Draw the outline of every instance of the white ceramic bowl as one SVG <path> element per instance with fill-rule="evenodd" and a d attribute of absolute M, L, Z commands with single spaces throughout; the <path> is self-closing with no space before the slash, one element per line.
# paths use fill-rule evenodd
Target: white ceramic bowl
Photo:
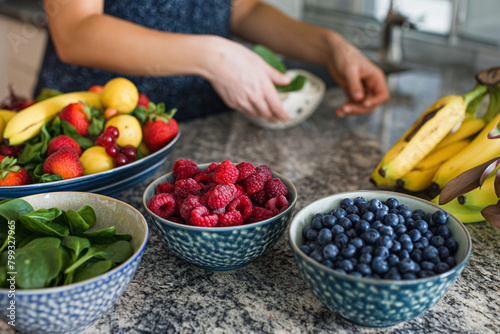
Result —
<path fill-rule="evenodd" d="M 244 114 L 254 125 L 267 129 L 276 130 L 286 129 L 297 126 L 311 116 L 316 110 L 319 105 L 322 101 L 325 93 L 326 86 L 324 81 L 309 71 L 298 69 L 289 69 L 286 74 L 291 78 L 301 74 L 307 78 L 303 88 L 298 91 L 284 93 L 280 93 L 284 108 L 289 116 L 289 121 L 274 123 L 262 118 Z"/>

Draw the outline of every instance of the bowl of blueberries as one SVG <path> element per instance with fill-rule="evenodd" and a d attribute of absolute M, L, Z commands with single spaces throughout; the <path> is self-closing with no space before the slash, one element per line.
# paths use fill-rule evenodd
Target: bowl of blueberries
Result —
<path fill-rule="evenodd" d="M 365 191 L 361 190 L 336 194 L 310 203 L 295 215 L 289 227 L 289 242 L 300 274 L 310 291 L 328 308 L 346 320 L 354 324 L 367 327 L 388 327 L 413 319 L 429 309 L 443 297 L 463 270 L 470 256 L 472 246 L 470 235 L 463 224 L 436 204 L 410 195 L 386 191 Z"/>

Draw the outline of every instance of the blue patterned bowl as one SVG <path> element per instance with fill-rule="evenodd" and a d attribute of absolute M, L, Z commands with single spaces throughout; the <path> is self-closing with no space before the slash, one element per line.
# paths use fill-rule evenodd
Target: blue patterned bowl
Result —
<path fill-rule="evenodd" d="M 242 268 L 274 246 L 288 227 L 297 199 L 297 193 L 293 184 L 287 179 L 274 172 L 272 176 L 280 178 L 289 191 L 289 207 L 281 213 L 271 218 L 255 223 L 231 227 L 213 227 L 213 228 L 184 225 L 161 218 L 150 211 L 147 205 L 149 199 L 155 195 L 155 191 L 158 184 L 166 181 L 170 182 L 174 181 L 174 176 L 170 173 L 157 179 L 146 188 L 143 197 L 143 204 L 146 211 L 148 220 L 153 230 L 167 249 L 171 250 L 178 257 L 203 269 L 214 271 L 229 271 Z M 209 165 L 207 164 L 197 165 L 203 170 Z"/>
<path fill-rule="evenodd" d="M 147 223 L 141 213 L 130 205 L 112 198 L 96 194 L 77 192 L 55 192 L 46 194 L 39 194 L 23 198 L 31 204 L 35 210 L 40 208 L 57 207 L 64 210 L 71 209 L 77 210 L 84 204 L 92 206 L 96 212 L 97 218 L 97 225 L 92 229 L 98 229 L 115 226 L 118 233 L 128 233 L 132 235 L 131 243 L 135 251 L 128 260 L 104 274 L 88 280 L 65 286 L 41 289 L 25 290 L 16 290 L 13 294 L 6 289 L 0 289 L 0 296 L 1 320 L 8 323 L 14 319 L 10 317 L 11 313 L 15 316 L 15 330 L 25 333 L 80 333 L 92 325 L 111 308 L 122 294 L 130 282 L 141 260 L 148 238 L 149 231 Z M 15 310 L 6 312 L 13 301 L 15 302 Z"/>
<path fill-rule="evenodd" d="M 66 191 L 72 191 L 91 192 L 114 197 L 123 191 L 144 180 L 155 172 L 159 168 L 163 165 L 181 136 L 180 128 L 175 138 L 167 145 L 160 150 L 132 163 L 99 173 L 58 181 L 25 185 L 21 186 L 4 186 L 0 187 L 0 200 L 11 198 L 17 198 L 42 193 Z"/>
<path fill-rule="evenodd" d="M 303 242 L 302 231 L 304 227 L 310 224 L 315 213 L 322 212 L 329 212 L 334 208 L 340 207 L 340 201 L 346 197 L 354 199 L 359 196 L 364 197 L 369 200 L 375 198 L 382 200 L 392 197 L 396 198 L 399 202 L 405 204 L 412 210 L 421 209 L 427 212 L 433 212 L 442 208 L 430 202 L 404 194 L 385 191 L 353 191 L 330 196 L 313 202 L 298 212 L 294 217 L 289 227 L 289 241 L 298 269 L 308 288 L 324 305 L 337 314 L 352 323 L 367 327 L 388 327 L 414 318 L 426 311 L 442 298 L 455 281 L 468 261 L 472 248 L 470 236 L 464 225 L 451 215 L 447 223 L 459 245 L 459 250 L 455 256 L 457 264 L 454 268 L 442 274 L 430 277 L 411 280 L 395 280 L 360 278 L 333 270 L 313 260 L 299 249 Z"/>

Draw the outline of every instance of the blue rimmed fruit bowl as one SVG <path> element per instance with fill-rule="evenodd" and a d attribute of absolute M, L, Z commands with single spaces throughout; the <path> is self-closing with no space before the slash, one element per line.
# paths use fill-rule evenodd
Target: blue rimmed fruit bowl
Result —
<path fill-rule="evenodd" d="M 0 288 L 0 294 L 1 320 L 10 325 L 14 329 L 24 333 L 80 333 L 91 326 L 113 306 L 129 284 L 139 265 L 148 239 L 149 231 L 145 218 L 138 210 L 127 204 L 113 198 L 97 194 L 78 192 L 54 192 L 23 197 L 35 210 L 40 209 L 58 208 L 65 211 L 69 209 L 77 210 L 86 204 L 94 209 L 96 216 L 96 224 L 90 231 L 101 230 L 112 226 L 116 227 L 116 233 L 131 235 L 130 243 L 134 252 L 129 258 L 112 269 L 98 276 L 67 285 L 34 289 L 20 289 L 17 285 L 15 280 L 20 278 L 14 274 L 14 280 L 10 280 L 7 288 Z M 21 223 L 15 220 L 14 224 Z"/>
<path fill-rule="evenodd" d="M 431 202 L 404 194 L 385 191 L 355 191 L 337 194 L 314 201 L 298 212 L 290 224 L 288 232 L 291 249 L 300 274 L 309 290 L 328 308 L 351 323 L 367 327 L 388 327 L 414 318 L 427 311 L 446 294 L 464 268 L 470 256 L 472 246 L 469 234 L 464 225 L 449 213 L 443 215 L 444 210 Z M 330 218 L 338 215 L 346 217 L 356 209 L 345 209 L 346 216 L 340 211 L 349 201 L 342 202 L 345 197 L 354 201 L 358 198 L 363 198 L 369 203 L 376 199 L 382 202 L 405 204 L 412 213 L 393 211 L 398 220 L 381 218 L 388 212 L 382 213 L 376 206 L 358 213 L 361 223 L 352 222 L 356 217 L 350 215 L 351 224 L 342 218 Z M 430 234 L 425 235 L 424 231 L 432 231 L 435 236 L 444 236 L 445 241 L 450 231 L 455 241 L 445 244 L 456 249 L 450 253 L 439 248 L 444 241 L 439 237 L 433 240 Z M 388 250 L 376 249 L 386 243 L 385 235 L 394 241 L 389 241 Z M 357 230 L 361 240 L 353 241 L 355 232 L 347 232 L 352 229 Z M 406 235 L 413 239 L 412 246 L 408 245 Z M 318 235 L 316 248 L 310 243 Z M 352 234 L 349 240 L 337 235 L 346 235 Z M 374 215 L 362 216 L 370 209 Z M 411 252 L 420 248 L 420 255 L 416 255 Z M 408 229 L 397 227 L 397 224 L 407 225 Z M 400 245 L 408 253 L 397 250 Z M 371 254 L 362 258 L 363 251 Z M 426 242 L 423 238 L 431 237 L 430 242 Z M 320 232 L 325 228 L 332 232 Z M 372 246 L 371 252 L 369 247 L 363 250 L 364 246 Z M 438 264 L 446 261 L 450 265 Z M 419 232 L 409 232 L 420 228 Z M 437 211 L 442 213 L 430 216 Z M 397 259 L 391 255 L 396 254 Z"/>
<path fill-rule="evenodd" d="M 193 226 L 162 218 L 151 211 L 148 205 L 149 200 L 155 195 L 157 186 L 164 182 L 173 182 L 175 178 L 172 173 L 161 176 L 150 184 L 146 189 L 143 195 L 143 206 L 146 211 L 148 222 L 165 247 L 171 251 L 180 258 L 198 267 L 206 270 L 224 272 L 235 270 L 245 266 L 274 246 L 286 230 L 293 214 L 297 198 L 297 192 L 291 181 L 277 173 L 273 172 L 273 178 L 279 178 L 289 191 L 287 195 L 289 206 L 280 213 L 270 218 L 253 223 L 226 227 L 209 227 Z M 201 170 L 205 170 L 208 164 L 197 165 Z"/>
<path fill-rule="evenodd" d="M 146 179 L 150 176 L 163 165 L 174 148 L 181 135 L 181 128 L 169 144 L 159 150 L 140 159 L 125 165 L 101 172 L 69 179 L 42 183 L 38 183 L 18 186 L 0 186 L 0 200 L 11 198 L 18 198 L 35 194 L 52 192 L 71 191 L 89 192 L 114 197 L 123 191 Z"/>

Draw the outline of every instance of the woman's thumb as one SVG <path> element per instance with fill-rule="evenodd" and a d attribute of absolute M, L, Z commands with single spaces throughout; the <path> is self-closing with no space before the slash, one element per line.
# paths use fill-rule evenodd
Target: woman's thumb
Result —
<path fill-rule="evenodd" d="M 273 83 L 277 85 L 287 85 L 291 82 L 291 78 L 290 78 L 286 75 L 271 67 L 271 71 L 270 72 Z"/>

